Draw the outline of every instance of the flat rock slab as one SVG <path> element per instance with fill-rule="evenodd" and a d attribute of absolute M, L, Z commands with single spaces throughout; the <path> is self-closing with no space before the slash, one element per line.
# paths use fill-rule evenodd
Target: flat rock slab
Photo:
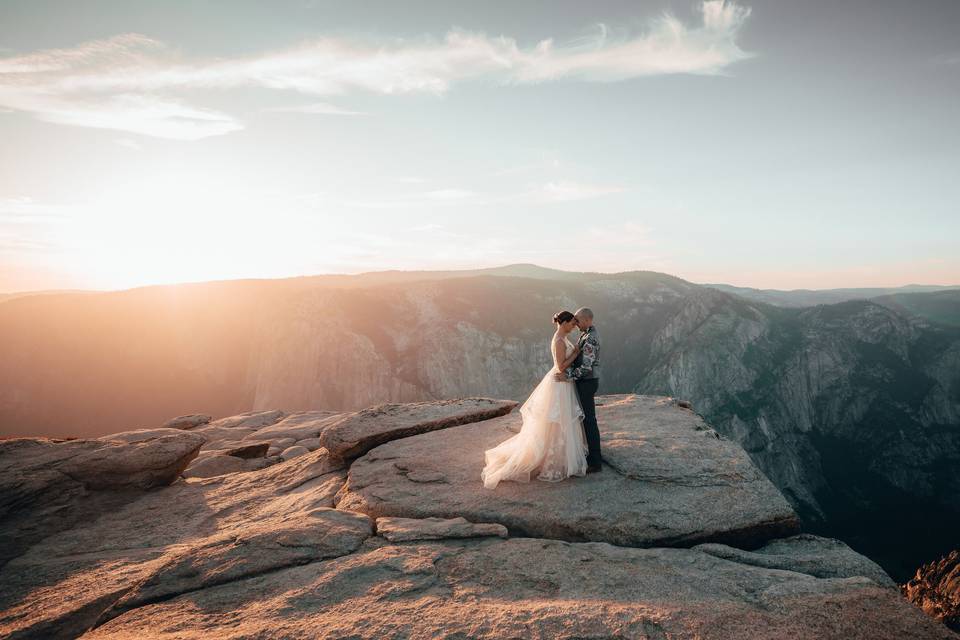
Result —
<path fill-rule="evenodd" d="M 487 420 L 510 413 L 519 404 L 513 401 L 484 398 L 466 398 L 461 399 L 401 404 L 385 404 L 365 409 L 348 415 L 325 428 L 320 435 L 320 443 L 332 453 L 345 458 L 357 457 L 386 442 L 419 434 L 460 425 Z"/>
<path fill-rule="evenodd" d="M 82 636 L 86 639 L 115 640 L 143 637 L 191 640 L 257 638 L 398 638 L 588 638 L 724 640 L 747 638 L 761 640 L 842 638 L 846 640 L 952 640 L 956 636 L 891 590 L 863 577 L 825 578 L 733 562 L 691 549 L 669 548 L 646 549 L 617 547 L 604 543 L 581 543 L 525 538 L 479 538 L 394 545 L 372 536 L 353 554 L 208 588 L 133 609 Z"/>
<path fill-rule="evenodd" d="M 376 526 L 377 534 L 392 542 L 397 542 L 417 540 L 434 540 L 448 538 L 467 538 L 472 537 L 495 536 L 506 538 L 508 534 L 506 527 L 496 523 L 472 523 L 461 517 L 448 519 L 444 518 L 431 518 L 419 519 L 388 517 L 376 519 Z"/>
<path fill-rule="evenodd" d="M 346 478 L 343 462 L 320 450 L 260 470 L 185 481 L 125 498 L 124 502 L 105 505 L 87 501 L 85 516 L 58 533 L 34 537 L 28 547 L 0 568 L 0 637 L 51 639 L 76 637 L 97 623 L 140 603 L 323 558 L 353 551 L 373 531 L 373 520 L 366 515 L 333 509 L 333 497 Z M 229 458 L 246 465 L 265 461 Z M 198 447 L 202 439 L 181 431 Z"/>
<path fill-rule="evenodd" d="M 608 463 L 603 472 L 556 482 L 501 482 L 495 490 L 484 489 L 480 477 L 485 452 L 518 430 L 522 420 L 519 412 L 488 421 L 434 431 L 390 442 L 374 449 L 352 463 L 347 483 L 337 495 L 337 508 L 364 512 L 376 518 L 387 516 L 417 518 L 461 516 L 472 522 L 493 522 L 505 525 L 512 535 L 550 538 L 572 541 L 602 541 L 624 546 L 689 546 L 705 542 L 719 542 L 746 548 L 758 547 L 770 539 L 799 533 L 799 520 L 782 495 L 756 467 L 738 444 L 718 436 L 698 415 L 661 397 L 627 395 L 601 397 L 598 412 L 603 454 Z"/>

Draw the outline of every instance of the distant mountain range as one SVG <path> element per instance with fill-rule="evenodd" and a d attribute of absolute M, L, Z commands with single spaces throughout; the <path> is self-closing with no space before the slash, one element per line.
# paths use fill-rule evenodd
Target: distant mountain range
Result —
<path fill-rule="evenodd" d="M 960 291 L 960 285 L 919 285 L 915 284 L 892 288 L 843 288 L 819 290 L 808 290 L 804 289 L 792 290 L 760 289 L 741 287 L 724 284 L 703 284 L 705 286 L 737 295 L 752 300 L 785 307 L 797 307 L 814 306 L 820 304 L 833 304 L 853 300 L 874 299 L 887 296 L 899 296 L 903 294 L 941 292 L 949 290 Z"/>
<path fill-rule="evenodd" d="M 896 579 L 905 579 L 922 563 L 952 550 L 960 535 L 960 290 L 900 291 L 866 299 L 849 289 L 841 301 L 803 306 L 769 303 L 754 296 L 647 271 L 612 274 L 562 272 L 528 264 L 473 271 L 372 273 L 353 276 L 315 276 L 273 280 L 244 280 L 143 287 L 117 292 L 64 292 L 12 297 L 0 303 L 0 434 L 96 435 L 159 424 L 176 415 L 201 412 L 221 417 L 255 409 L 356 409 L 378 403 L 481 395 L 522 400 L 550 365 L 551 316 L 556 310 L 593 307 L 604 345 L 601 393 L 636 392 L 687 398 L 718 431 L 739 442 L 799 512 L 809 529 L 838 537 L 880 562 Z"/>

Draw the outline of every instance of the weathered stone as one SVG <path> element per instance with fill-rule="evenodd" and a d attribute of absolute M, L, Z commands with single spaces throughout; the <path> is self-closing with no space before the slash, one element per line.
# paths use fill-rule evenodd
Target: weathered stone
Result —
<path fill-rule="evenodd" d="M 223 418 L 210 422 L 208 426 L 214 428 L 245 429 L 260 429 L 278 422 L 286 414 L 281 410 L 265 410 L 263 411 L 253 411 Z"/>
<path fill-rule="evenodd" d="M 758 546 L 773 538 L 799 532 L 799 521 L 783 497 L 753 465 L 738 444 L 717 437 L 695 413 L 676 407 L 666 398 L 627 395 L 601 396 L 598 411 L 603 455 L 608 464 L 604 472 L 553 483 L 502 482 L 495 490 L 484 489 L 480 477 L 485 452 L 510 435 L 521 423 L 519 412 L 489 421 L 444 429 L 396 440 L 380 446 L 352 463 L 347 483 L 337 496 L 337 507 L 364 512 L 374 517 L 393 516 L 414 518 L 462 516 L 473 522 L 497 522 L 506 526 L 511 534 L 579 541 L 603 541 L 626 546 L 689 546 L 703 542 L 721 542 L 749 548 Z"/>
<path fill-rule="evenodd" d="M 346 478 L 341 463 L 322 450 L 252 473 L 238 473 L 177 483 L 89 514 L 72 528 L 37 541 L 26 551 L 0 568 L 0 637 L 51 639 L 77 637 L 92 626 L 126 596 L 125 607 L 162 593 L 166 598 L 178 592 L 298 564 L 350 549 L 373 529 L 368 517 L 343 511 L 344 517 L 331 514 L 334 494 Z M 236 460 L 245 464 L 263 464 L 268 460 Z"/>
<path fill-rule="evenodd" d="M 288 520 L 252 522 L 238 532 L 230 532 L 210 537 L 197 544 L 171 550 L 164 559 L 164 564 L 153 569 L 149 578 L 141 582 L 100 619 L 110 619 L 128 609 L 176 595 L 258 574 L 281 567 L 294 566 L 317 560 L 345 555 L 355 551 L 366 538 L 372 535 L 372 522 L 366 515 L 324 507 L 318 507 Z"/>
<path fill-rule="evenodd" d="M 176 436 L 184 430 L 172 428 L 154 428 L 152 429 L 141 429 L 122 432 L 111 434 L 97 438 L 97 440 L 104 441 L 129 443 L 140 442 L 153 439 L 164 436 Z"/>
<path fill-rule="evenodd" d="M 224 450 L 223 455 L 246 459 L 263 458 L 271 446 L 269 442 L 256 442 L 247 445 L 243 445 L 236 447 Z"/>
<path fill-rule="evenodd" d="M 208 455 L 196 460 L 181 474 L 186 478 L 208 478 L 246 470 L 245 460 L 237 457 L 222 455 Z"/>
<path fill-rule="evenodd" d="M 826 578 L 741 564 L 686 548 L 622 548 L 603 543 L 570 543 L 556 540 L 487 538 L 398 544 L 370 544 L 379 538 L 369 538 L 356 553 L 191 592 L 136 608 L 91 631 L 85 638 L 100 640 L 161 636 L 189 640 L 256 638 L 589 638 L 730 640 L 738 637 L 761 640 L 842 638 L 846 640 L 950 640 L 952 634 L 894 592 L 862 577 Z"/>
<path fill-rule="evenodd" d="M 896 584 L 879 565 L 853 550 L 840 540 L 822 537 L 811 534 L 800 534 L 790 537 L 772 540 L 759 549 L 748 551 L 716 543 L 697 544 L 694 548 L 706 553 L 745 564 L 768 568 L 795 571 L 822 578 L 858 576 L 864 576 L 885 587 L 896 588 Z"/>
<path fill-rule="evenodd" d="M 901 586 L 901 591 L 905 597 L 934 619 L 940 620 L 950 629 L 960 633 L 960 550 L 954 550 L 945 556 L 921 566 L 910 580 Z"/>
<path fill-rule="evenodd" d="M 436 430 L 486 420 L 507 414 L 518 404 L 514 401 L 483 398 L 467 398 L 463 399 L 403 404 L 386 404 L 362 410 L 344 417 L 324 429 L 320 435 L 320 441 L 331 453 L 346 458 L 359 456 L 379 445 L 389 441 Z"/>
<path fill-rule="evenodd" d="M 781 528 L 793 534 L 794 516 L 736 445 L 714 433 L 696 414 L 666 398 L 600 396 L 600 423 L 608 466 L 603 473 L 554 483 L 502 483 L 494 492 L 483 489 L 479 476 L 484 451 L 520 428 L 517 414 L 410 436 L 381 445 L 353 463 L 347 487 L 347 460 L 321 447 L 280 463 L 278 457 L 243 459 L 223 454 L 236 446 L 276 446 L 281 439 L 236 441 L 253 431 L 228 418 L 200 428 L 227 432 L 192 467 L 228 459 L 244 472 L 184 480 L 162 488 L 143 480 L 170 481 L 155 463 L 160 451 L 191 443 L 184 467 L 206 438 L 191 431 L 128 443 L 102 441 L 32 444 L 0 442 L 0 530 L 7 530 L 7 513 L 33 505 L 15 526 L 21 543 L 0 568 L 0 637 L 39 639 L 169 637 L 178 639 L 276 637 L 366 638 L 471 637 L 752 638 L 949 639 L 948 631 L 903 599 L 878 567 L 837 541 L 806 534 L 770 540 Z M 583 541 L 595 537 L 631 545 L 708 543 L 689 548 L 635 548 Z M 375 512 L 387 505 L 427 515 L 413 519 Z M 510 531 L 563 538 L 503 538 Z M 39 536 L 30 528 L 35 521 L 48 523 Z M 312 420 L 304 418 L 283 426 L 298 429 Z M 103 449 L 117 454 L 120 460 L 103 461 Z M 63 473 L 62 468 L 89 480 L 90 486 Z M 367 513 L 345 509 L 352 500 Z M 753 552 L 727 545 L 754 546 Z"/>
<path fill-rule="evenodd" d="M 421 519 L 384 517 L 376 519 L 376 528 L 377 534 L 392 542 L 397 542 L 419 540 L 433 540 L 447 538 L 462 538 L 492 536 L 507 537 L 507 529 L 502 525 L 495 523 L 472 523 L 461 517 L 453 518 L 427 518 Z"/>
<path fill-rule="evenodd" d="M 271 448 L 277 448 L 281 450 L 281 451 L 289 447 L 294 445 L 296 442 L 294 438 L 285 437 L 287 438 L 282 438 L 270 440 Z"/>
<path fill-rule="evenodd" d="M 211 416 L 204 414 L 190 414 L 173 418 L 161 425 L 166 428 L 171 428 L 184 430 L 188 430 L 208 423 L 212 420 Z"/>
<path fill-rule="evenodd" d="M 288 414 L 281 421 L 259 429 L 244 438 L 249 439 L 277 441 L 281 439 L 290 439 L 290 443 L 309 438 L 315 438 L 326 426 L 339 419 L 343 414 L 338 412 L 324 411 L 307 411 Z"/>
<path fill-rule="evenodd" d="M 292 446 L 284 450 L 280 455 L 281 459 L 288 460 L 293 458 L 310 452 L 307 448 L 300 446 Z"/>
<path fill-rule="evenodd" d="M 313 437 L 300 440 L 295 442 L 296 445 L 304 447 L 311 451 L 318 449 L 322 447 L 322 443 L 318 437 Z"/>
<path fill-rule="evenodd" d="M 123 443 L 93 440 L 74 440 L 57 443 L 42 439 L 15 439 L 0 441 L 0 565 L 23 552 L 27 548 L 52 534 L 72 526 L 80 519 L 93 517 L 101 509 L 109 509 L 140 495 L 140 491 L 172 483 L 197 453 L 204 440 L 188 432 L 176 430 L 175 434 L 133 443 Z"/>

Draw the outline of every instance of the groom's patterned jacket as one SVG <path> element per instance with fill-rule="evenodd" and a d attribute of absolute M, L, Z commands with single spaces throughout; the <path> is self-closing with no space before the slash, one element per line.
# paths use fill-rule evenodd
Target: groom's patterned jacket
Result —
<path fill-rule="evenodd" d="M 580 365 L 568 367 L 565 371 L 565 376 L 572 380 L 582 380 L 600 377 L 600 365 L 599 356 L 600 340 L 595 326 L 590 326 L 586 332 L 582 333 L 578 341 L 581 352 L 575 363 L 579 361 Z"/>

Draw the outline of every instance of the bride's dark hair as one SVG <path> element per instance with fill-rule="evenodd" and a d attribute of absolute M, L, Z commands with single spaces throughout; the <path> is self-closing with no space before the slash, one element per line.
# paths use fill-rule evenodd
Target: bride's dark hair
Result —
<path fill-rule="evenodd" d="M 574 318 L 574 314 L 568 311 L 564 310 L 556 313 L 553 317 L 553 322 L 557 324 L 562 324 Z"/>

